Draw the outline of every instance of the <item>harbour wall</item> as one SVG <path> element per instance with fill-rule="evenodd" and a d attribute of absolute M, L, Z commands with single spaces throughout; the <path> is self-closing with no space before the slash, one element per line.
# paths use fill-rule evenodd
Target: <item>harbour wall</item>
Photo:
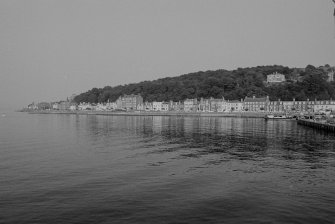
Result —
<path fill-rule="evenodd" d="M 314 128 L 314 129 L 323 130 L 331 132 L 335 132 L 335 126 L 334 124 L 324 123 L 312 120 L 300 119 L 298 121 L 299 126 L 300 125 L 302 125 Z"/>
<path fill-rule="evenodd" d="M 254 112 L 233 112 L 229 113 L 219 112 L 176 112 L 172 111 L 164 112 L 151 112 L 153 111 L 147 112 L 142 111 L 138 112 L 126 112 L 104 111 L 69 111 L 49 110 L 41 110 L 37 111 L 30 111 L 27 113 L 34 114 L 61 114 L 84 115 L 91 115 L 114 116 L 170 116 L 193 117 L 243 117 L 258 118 L 262 118 L 268 113 Z"/>

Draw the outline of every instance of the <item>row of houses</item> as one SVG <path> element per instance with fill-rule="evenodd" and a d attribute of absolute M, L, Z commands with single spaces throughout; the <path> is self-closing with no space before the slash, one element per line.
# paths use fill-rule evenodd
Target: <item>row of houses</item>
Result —
<path fill-rule="evenodd" d="M 246 97 L 240 100 L 231 100 L 208 98 L 210 99 L 187 99 L 183 101 L 176 102 L 172 101 L 166 102 L 143 102 L 143 99 L 141 95 L 133 95 L 124 95 L 119 97 L 116 102 L 98 103 L 99 104 L 83 103 L 77 104 L 66 101 L 54 103 L 46 103 L 32 104 L 27 107 L 30 109 L 37 109 L 44 110 L 48 109 L 57 110 L 84 110 L 107 111 L 113 111 L 117 110 L 122 111 L 172 111 L 195 112 L 276 112 L 304 112 L 335 111 L 335 101 L 331 100 L 316 100 L 297 101 L 294 99 L 291 101 L 283 101 L 279 100 L 275 101 L 270 101 L 269 97 L 264 97 L 258 98 L 254 96 L 252 97 Z"/>
<path fill-rule="evenodd" d="M 129 110 L 150 111 L 173 111 L 196 112 L 240 112 L 244 111 L 257 112 L 306 112 L 329 111 L 335 111 L 335 101 L 331 100 L 316 100 L 297 101 L 294 99 L 291 101 L 283 101 L 279 100 L 275 101 L 270 101 L 269 96 L 258 98 L 254 96 L 252 97 L 246 97 L 240 100 L 231 100 L 208 98 L 210 99 L 187 99 L 183 101 L 175 102 L 171 101 L 167 102 L 143 102 L 143 98 L 139 95 L 124 95 L 118 99 L 116 104 L 114 105 L 113 109 L 119 109 L 129 111 Z M 118 101 L 124 101 L 129 103 L 121 103 Z M 120 107 L 119 105 L 125 105 Z"/>
<path fill-rule="evenodd" d="M 306 101 L 297 101 L 294 99 L 291 101 L 281 101 L 280 99 L 276 101 L 270 101 L 268 97 L 259 98 L 253 97 L 246 97 L 243 103 L 243 111 L 249 111 L 260 112 L 260 111 L 271 112 L 316 112 L 335 111 L 335 101 L 331 100 L 315 100 L 317 99 L 311 100 L 307 99 Z"/>
<path fill-rule="evenodd" d="M 60 102 L 52 103 L 44 102 L 36 103 L 38 104 L 33 103 L 29 104 L 27 108 L 30 110 L 67 110 L 77 110 L 77 104 L 69 101 L 62 101 Z"/>

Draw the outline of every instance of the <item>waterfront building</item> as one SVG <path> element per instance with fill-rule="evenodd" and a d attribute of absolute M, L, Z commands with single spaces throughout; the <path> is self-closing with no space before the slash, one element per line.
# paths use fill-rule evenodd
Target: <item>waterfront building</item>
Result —
<path fill-rule="evenodd" d="M 210 98 L 210 111 L 213 112 L 222 112 L 224 111 L 223 104 L 224 99 L 218 99 Z"/>
<path fill-rule="evenodd" d="M 117 106 L 118 109 L 131 110 L 136 110 L 138 105 L 143 103 L 143 98 L 139 95 L 132 94 L 130 95 L 124 95 L 119 97 L 116 102 Z"/>
<path fill-rule="evenodd" d="M 314 110 L 314 103 L 316 102 L 312 101 L 308 101 L 310 100 L 308 98 L 307 101 L 295 101 L 294 104 L 294 108 L 296 112 L 313 112 Z"/>
<path fill-rule="evenodd" d="M 267 111 L 272 112 L 281 112 L 285 113 L 296 112 L 310 112 L 314 111 L 314 101 L 308 101 L 310 100 L 304 101 L 296 101 L 294 98 L 293 101 L 282 101 L 279 99 L 276 101 L 270 101 L 268 104 Z"/>
<path fill-rule="evenodd" d="M 97 110 L 97 104 L 93 103 L 91 105 L 91 110 Z"/>
<path fill-rule="evenodd" d="M 146 102 L 144 105 L 144 110 L 147 111 L 152 111 L 153 109 L 153 103 L 149 102 Z"/>
<path fill-rule="evenodd" d="M 164 111 L 169 111 L 170 109 L 170 103 L 168 102 L 162 102 L 161 110 Z"/>
<path fill-rule="evenodd" d="M 137 110 L 140 111 L 144 111 L 144 103 L 139 104 L 137 106 Z"/>
<path fill-rule="evenodd" d="M 228 112 L 241 112 L 243 109 L 243 101 L 241 98 L 241 101 L 235 100 L 230 101 L 226 101 L 226 107 L 225 111 Z"/>
<path fill-rule="evenodd" d="M 59 103 L 59 110 L 69 110 L 70 108 L 70 102 L 68 101 L 63 101 Z"/>
<path fill-rule="evenodd" d="M 78 110 L 92 110 L 93 109 L 91 104 L 89 103 L 87 103 L 83 102 L 78 105 Z"/>
<path fill-rule="evenodd" d="M 169 102 L 170 106 L 169 107 L 170 111 L 184 111 L 184 103 L 179 101 L 180 102 L 175 102 L 171 101 Z"/>
<path fill-rule="evenodd" d="M 51 107 L 50 103 L 45 102 L 41 102 L 37 104 L 37 108 L 40 110 L 44 110 L 51 109 Z"/>
<path fill-rule="evenodd" d="M 151 102 L 143 102 L 145 103 L 138 104 L 137 109 L 137 110 L 142 111 L 153 111 L 153 103 Z"/>
<path fill-rule="evenodd" d="M 161 111 L 162 109 L 162 103 L 164 102 L 159 102 L 156 101 L 152 102 L 153 111 Z"/>
<path fill-rule="evenodd" d="M 273 112 L 290 112 L 294 110 L 294 101 L 282 101 L 279 99 L 276 101 L 272 101 L 268 102 L 268 107 L 267 105 L 266 111 Z"/>
<path fill-rule="evenodd" d="M 95 108 L 95 110 L 100 111 L 106 111 L 107 110 L 107 106 L 102 103 L 98 103 Z"/>
<path fill-rule="evenodd" d="M 314 101 L 314 103 L 313 108 L 314 112 L 322 112 L 335 111 L 335 101 L 331 100 L 322 100 L 320 101 Z"/>
<path fill-rule="evenodd" d="M 258 112 L 262 111 L 266 111 L 268 107 L 270 101 L 268 96 L 266 97 L 257 98 L 254 96 L 252 97 L 245 97 L 243 105 L 243 110 L 247 111 Z"/>
<path fill-rule="evenodd" d="M 274 73 L 267 75 L 267 83 L 271 84 L 275 83 L 279 83 L 284 82 L 286 81 L 285 76 L 285 75 L 275 72 L 276 73 Z"/>
<path fill-rule="evenodd" d="M 220 99 L 213 99 L 215 98 L 205 99 L 201 98 L 198 104 L 198 111 L 203 112 L 230 112 L 232 109 L 236 111 L 242 111 L 243 105 L 243 100 L 241 101 L 226 101 L 224 98 Z"/>
<path fill-rule="evenodd" d="M 198 108 L 197 101 L 197 99 L 188 99 L 184 100 L 184 111 L 187 112 L 196 112 Z"/>
<path fill-rule="evenodd" d="M 33 110 L 37 110 L 38 108 L 36 104 L 34 103 L 32 103 L 28 105 L 28 109 Z"/>
<path fill-rule="evenodd" d="M 295 99 L 292 100 L 294 101 L 282 101 L 282 108 L 283 112 L 289 113 L 290 112 L 295 111 L 294 107 L 295 101 Z"/>
<path fill-rule="evenodd" d="M 53 103 L 52 105 L 52 109 L 55 110 L 59 110 L 59 103 Z"/>
<path fill-rule="evenodd" d="M 116 102 L 109 102 L 109 100 L 106 104 L 106 109 L 109 110 L 113 110 L 117 109 L 117 105 Z"/>
<path fill-rule="evenodd" d="M 75 103 L 70 103 L 70 105 L 69 110 L 74 111 L 78 109 L 78 105 Z"/>
<path fill-rule="evenodd" d="M 210 99 L 207 99 L 201 98 L 198 104 L 198 111 L 203 112 L 209 112 L 211 107 L 210 106 Z"/>
<path fill-rule="evenodd" d="M 126 108 L 126 104 L 125 99 L 121 96 L 117 99 L 116 103 L 117 105 L 117 109 L 125 109 Z"/>
<path fill-rule="evenodd" d="M 229 110 L 229 106 L 233 106 L 228 104 L 229 100 L 228 101 L 223 98 L 221 106 L 222 108 L 222 112 L 229 112 L 231 108 Z M 243 99 L 242 101 L 241 99 L 242 105 L 241 105 L 243 109 Z M 242 109 L 241 110 L 242 112 Z"/>
<path fill-rule="evenodd" d="M 266 111 L 271 112 L 278 112 L 278 108 L 277 110 L 278 106 L 277 105 L 277 101 L 269 101 L 266 108 Z"/>

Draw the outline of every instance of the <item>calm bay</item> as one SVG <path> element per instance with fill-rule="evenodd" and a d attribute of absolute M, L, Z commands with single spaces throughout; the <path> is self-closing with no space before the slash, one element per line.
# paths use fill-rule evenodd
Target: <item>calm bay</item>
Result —
<path fill-rule="evenodd" d="M 294 120 L 282 120 L 266 121 L 260 118 L 199 117 L 65 115 L 59 114 L 30 114 L 13 112 L 0 117 L 0 223 L 246 223 L 333 223 L 335 217 L 335 135 L 298 125 Z"/>

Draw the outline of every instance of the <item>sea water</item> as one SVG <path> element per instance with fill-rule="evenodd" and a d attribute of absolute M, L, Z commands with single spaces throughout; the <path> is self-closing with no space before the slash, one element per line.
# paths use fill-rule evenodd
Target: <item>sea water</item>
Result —
<path fill-rule="evenodd" d="M 190 117 L 66 115 L 48 114 L 6 113 L 0 120 L 0 223 L 179 223 L 333 223 L 335 218 L 335 135 L 299 125 L 295 121 L 287 120 L 266 121 L 259 118 Z"/>

